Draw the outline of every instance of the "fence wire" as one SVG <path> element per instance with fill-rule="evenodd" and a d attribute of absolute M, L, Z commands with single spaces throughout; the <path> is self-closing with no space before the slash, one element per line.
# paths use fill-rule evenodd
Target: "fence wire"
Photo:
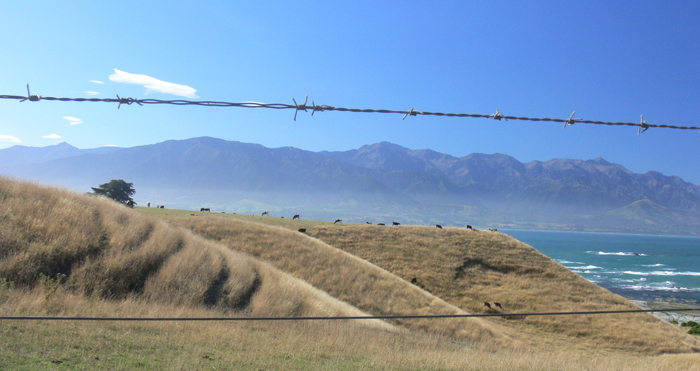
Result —
<path fill-rule="evenodd" d="M 556 312 L 507 313 L 458 314 L 428 315 L 388 315 L 366 316 L 312 316 L 290 317 L 64 317 L 42 316 L 0 316 L 0 320 L 48 320 L 71 321 L 185 321 L 297 321 L 320 320 L 363 320 L 376 319 L 380 320 L 395 319 L 429 319 L 452 318 L 497 317 L 517 317 L 540 316 L 586 315 L 665 312 L 675 312 L 700 311 L 700 308 L 688 308 L 686 309 L 650 309 L 628 310 L 590 311 Z"/>
<path fill-rule="evenodd" d="M 237 103 L 233 102 L 212 101 L 169 100 L 126 98 L 121 97 L 113 98 L 68 98 L 46 97 L 31 94 L 27 85 L 28 96 L 6 95 L 0 95 L 0 99 L 6 99 L 23 101 L 34 101 L 89 102 L 118 103 L 118 109 L 122 104 L 127 105 L 137 104 L 141 106 L 146 105 L 160 104 L 184 106 L 190 105 L 213 107 L 261 108 L 274 109 L 288 109 L 295 110 L 294 118 L 295 122 L 299 111 L 310 112 L 312 117 L 316 112 L 333 111 L 359 113 L 369 113 L 402 114 L 404 119 L 408 116 L 430 116 L 492 119 L 500 121 L 501 119 L 508 120 L 551 122 L 564 123 L 564 128 L 576 123 L 615 126 L 631 126 L 638 127 L 638 135 L 650 128 L 664 128 L 686 130 L 700 130 L 700 126 L 684 126 L 646 123 L 642 115 L 639 123 L 625 122 L 612 122 L 589 120 L 574 117 L 575 112 L 567 119 L 522 117 L 516 116 L 506 116 L 498 110 L 493 114 L 455 113 L 450 113 L 423 111 L 413 109 L 406 111 L 382 109 L 368 109 L 348 108 L 325 105 L 317 105 L 312 100 L 312 105 L 308 105 L 308 94 L 303 104 L 298 104 L 293 97 L 294 104 L 254 102 L 250 101 Z"/>

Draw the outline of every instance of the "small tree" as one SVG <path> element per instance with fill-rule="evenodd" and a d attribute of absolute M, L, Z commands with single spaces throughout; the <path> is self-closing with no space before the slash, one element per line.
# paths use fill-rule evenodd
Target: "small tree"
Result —
<path fill-rule="evenodd" d="M 131 197 L 136 192 L 133 187 L 133 183 L 128 183 L 121 179 L 117 180 L 112 179 L 109 183 L 101 184 L 98 188 L 91 187 L 95 195 L 102 195 L 114 200 L 125 204 L 132 207 L 136 204 Z"/>

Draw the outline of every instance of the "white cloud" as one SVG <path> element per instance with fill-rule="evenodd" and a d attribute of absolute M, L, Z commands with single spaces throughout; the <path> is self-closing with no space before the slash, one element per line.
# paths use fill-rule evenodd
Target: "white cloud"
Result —
<path fill-rule="evenodd" d="M 0 142 L 20 143 L 22 142 L 17 138 L 12 136 L 6 135 L 0 135 Z"/>
<path fill-rule="evenodd" d="M 113 82 L 143 85 L 147 90 L 147 92 L 154 91 L 162 93 L 169 94 L 191 98 L 199 98 L 195 93 L 197 91 L 193 88 L 188 86 L 162 81 L 146 75 L 133 74 L 116 69 L 114 69 L 115 73 L 108 78 Z"/>
<path fill-rule="evenodd" d="M 109 144 L 107 145 L 101 146 L 104 147 L 118 147 L 117 145 Z"/>
<path fill-rule="evenodd" d="M 62 139 L 62 137 L 56 134 L 52 133 L 53 134 L 43 136 L 43 138 L 50 139 Z"/>
<path fill-rule="evenodd" d="M 104 82 L 97 80 L 90 80 L 90 82 L 98 84 L 104 84 Z"/>
<path fill-rule="evenodd" d="M 65 116 L 67 117 L 62 117 L 65 119 L 69 121 L 69 125 L 71 126 L 81 124 L 83 123 L 82 119 L 77 118 L 73 117 Z"/>
<path fill-rule="evenodd" d="M 85 93 L 92 96 L 93 95 L 97 95 L 101 94 L 99 92 L 89 91 L 85 91 Z"/>

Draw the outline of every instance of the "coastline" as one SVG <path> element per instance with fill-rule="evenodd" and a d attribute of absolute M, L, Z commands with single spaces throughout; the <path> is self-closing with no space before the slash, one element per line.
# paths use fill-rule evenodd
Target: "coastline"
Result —
<path fill-rule="evenodd" d="M 657 298 L 648 301 L 631 298 L 625 298 L 628 300 L 643 309 L 663 310 L 664 309 L 700 309 L 700 304 L 696 303 L 686 303 L 675 300 L 672 300 Z M 675 311 L 671 312 L 652 312 L 652 314 L 668 322 L 675 321 L 679 323 L 687 322 L 691 321 L 700 322 L 700 311 Z"/>

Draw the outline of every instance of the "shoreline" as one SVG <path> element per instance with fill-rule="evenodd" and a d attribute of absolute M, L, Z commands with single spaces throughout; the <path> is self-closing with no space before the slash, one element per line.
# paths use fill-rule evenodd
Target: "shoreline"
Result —
<path fill-rule="evenodd" d="M 648 301 L 637 298 L 624 297 L 629 301 L 643 309 L 663 310 L 664 309 L 700 309 L 700 304 L 685 303 L 680 301 L 657 298 Z M 668 322 L 675 321 L 679 323 L 687 322 L 691 321 L 700 322 L 700 311 L 675 311 L 671 312 L 651 312 L 651 314 Z"/>

